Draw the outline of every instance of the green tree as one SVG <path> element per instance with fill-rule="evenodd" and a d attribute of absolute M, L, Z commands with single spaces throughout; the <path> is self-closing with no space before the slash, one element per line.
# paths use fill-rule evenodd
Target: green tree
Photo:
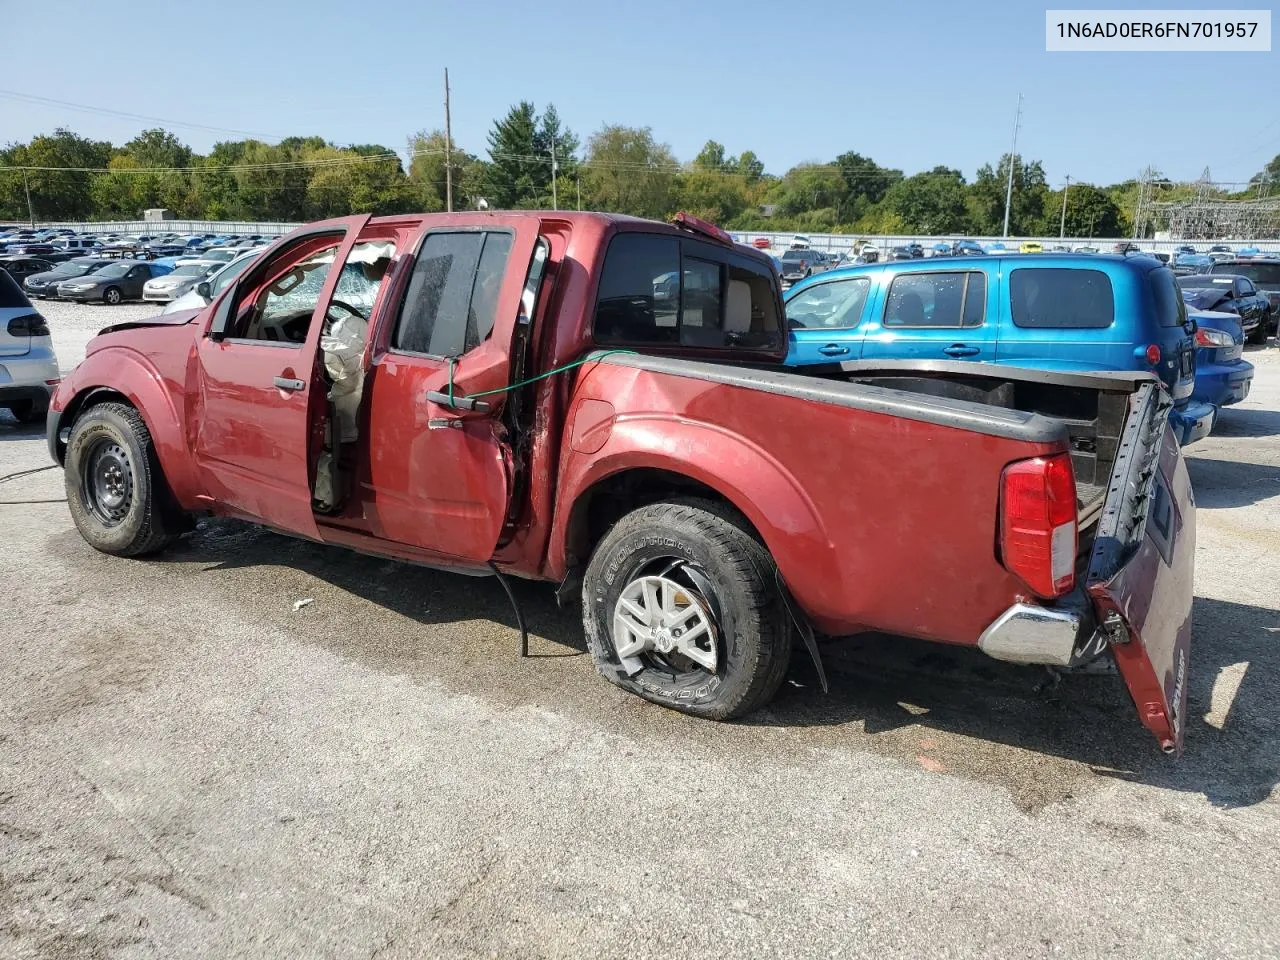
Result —
<path fill-rule="evenodd" d="M 496 122 L 488 137 L 490 160 L 482 179 L 484 195 L 491 208 L 506 209 L 551 207 L 552 147 L 558 169 L 557 180 L 567 185 L 578 177 L 576 154 L 580 146 L 576 135 L 563 126 L 553 105 L 549 105 L 540 118 L 533 103 L 523 101 L 510 109 L 505 117 Z"/>
<path fill-rule="evenodd" d="M 810 229 L 829 229 L 840 221 L 841 209 L 847 198 L 847 186 L 840 170 L 825 164 L 801 164 L 789 169 L 773 192 L 778 214 L 784 217 L 799 217 L 806 214 L 804 225 Z"/>
<path fill-rule="evenodd" d="M 739 155 L 736 162 L 736 172 L 743 177 L 747 185 L 753 185 L 760 181 L 764 173 L 764 164 L 759 160 L 754 152 L 748 150 Z"/>
<path fill-rule="evenodd" d="M 31 205 L 37 220 L 86 220 L 96 215 L 91 185 L 98 175 L 87 171 L 105 168 L 113 150 L 110 143 L 86 139 L 64 128 L 58 128 L 52 134 L 35 136 L 28 144 L 10 144 L 0 151 L 0 167 L 24 167 L 49 168 L 30 170 L 25 175 L 19 170 L 6 171 L 0 168 L 0 215 L 7 219 L 27 219 L 27 187 L 30 187 Z"/>
<path fill-rule="evenodd" d="M 1041 161 L 1025 162 L 1022 157 L 1004 154 L 994 170 L 989 163 L 981 167 L 969 192 L 970 211 L 976 231 L 981 234 L 995 235 L 1002 231 L 1004 216 L 1008 173 L 1012 161 L 1014 170 L 1012 199 L 1009 228 L 1012 235 L 1030 235 L 1038 233 L 1043 227 L 1048 190 Z"/>
<path fill-rule="evenodd" d="M 727 166 L 725 156 L 725 149 L 723 145 L 713 140 L 708 140 L 693 161 L 693 165 L 702 169 L 721 170 Z"/>
<path fill-rule="evenodd" d="M 899 180 L 888 188 L 881 205 L 885 213 L 896 216 L 908 232 L 924 234 L 960 233 L 969 230 L 969 219 L 965 181 L 960 171 L 939 166 L 930 171 Z"/>
<path fill-rule="evenodd" d="M 1071 183 L 1066 192 L 1065 227 L 1065 237 L 1108 237 L 1127 236 L 1131 226 L 1109 192 L 1087 183 Z M 1062 191 L 1052 191 L 1047 197 L 1045 209 L 1045 221 L 1042 232 L 1048 235 L 1057 235 L 1062 225 Z"/>
<path fill-rule="evenodd" d="M 659 219 L 666 219 L 673 210 L 676 161 L 668 145 L 656 142 L 650 128 L 634 128 L 618 125 L 607 125 L 589 139 L 582 173 L 583 203 L 597 209 Z"/>
<path fill-rule="evenodd" d="M 837 157 L 835 163 L 845 187 L 845 194 L 838 205 L 839 219 L 849 223 L 863 215 L 874 205 L 881 201 L 891 185 L 902 177 L 901 171 L 881 167 L 872 160 L 855 152 L 846 152 Z"/>
<path fill-rule="evenodd" d="M 1250 183 L 1262 186 L 1267 193 L 1280 187 L 1280 154 L 1279 154 L 1266 164 L 1260 172 L 1252 177 Z"/>

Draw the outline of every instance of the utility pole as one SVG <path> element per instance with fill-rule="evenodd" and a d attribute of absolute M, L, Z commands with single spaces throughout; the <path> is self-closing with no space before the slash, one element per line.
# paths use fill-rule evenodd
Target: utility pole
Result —
<path fill-rule="evenodd" d="M 557 183 L 557 165 L 555 151 L 554 137 L 551 141 L 551 176 L 552 204 L 553 210 L 558 210 Z"/>
<path fill-rule="evenodd" d="M 446 212 L 453 212 L 452 172 L 451 154 L 452 150 L 450 106 L 450 93 L 447 67 L 444 73 L 445 83 L 445 97 L 444 101 L 445 115 L 445 161 L 446 183 Z"/>
<path fill-rule="evenodd" d="M 1017 139 L 1020 123 L 1021 105 L 1023 97 L 1019 92 L 1015 121 L 1007 184 L 1005 211 L 1003 229 L 1003 236 L 1007 238 L 1009 234 L 1009 229 L 1014 170 L 1017 154 Z"/>
<path fill-rule="evenodd" d="M 1067 200 L 1067 195 L 1069 190 L 1070 178 L 1068 174 L 1064 187 L 1062 210 L 1060 224 L 1060 239 L 1065 237 L 1065 219 Z"/>
<path fill-rule="evenodd" d="M 580 180 L 580 178 L 575 178 L 577 197 L 577 211 L 582 211 Z"/>
<path fill-rule="evenodd" d="M 28 171 L 24 168 L 23 172 L 24 184 L 28 209 L 29 220 L 30 226 L 34 227 L 35 225 L 33 210 L 29 186 Z"/>

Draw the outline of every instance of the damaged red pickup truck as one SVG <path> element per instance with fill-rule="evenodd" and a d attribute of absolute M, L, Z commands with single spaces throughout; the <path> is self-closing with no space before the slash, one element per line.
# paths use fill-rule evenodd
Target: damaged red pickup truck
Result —
<path fill-rule="evenodd" d="M 205 309 L 108 327 L 89 344 L 85 361 L 57 388 L 48 417 L 49 448 L 64 468 L 73 519 L 88 543 L 107 553 L 138 556 L 162 549 L 198 511 L 242 518 L 323 542 L 439 568 L 552 580 L 566 597 L 580 590 L 586 640 L 605 678 L 654 702 L 708 718 L 731 718 L 766 704 L 785 676 L 794 639 L 845 635 L 869 630 L 979 647 L 995 658 L 1070 667 L 1111 650 L 1146 725 L 1168 752 L 1181 750 L 1185 717 L 1195 528 L 1192 493 L 1158 382 L 1143 375 L 1054 373 L 966 363 L 912 362 L 784 369 L 787 342 L 778 278 L 769 259 L 690 217 L 669 225 L 602 214 L 529 212 L 343 218 L 305 226 L 279 241 Z"/>

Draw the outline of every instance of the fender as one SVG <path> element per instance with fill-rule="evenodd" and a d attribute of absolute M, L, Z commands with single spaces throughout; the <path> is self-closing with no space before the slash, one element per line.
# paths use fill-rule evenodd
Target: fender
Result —
<path fill-rule="evenodd" d="M 559 503 L 551 533 L 547 572 L 553 579 L 562 580 L 572 562 L 568 555 L 568 526 L 573 506 L 599 483 L 628 470 L 650 468 L 685 476 L 715 490 L 751 522 L 774 558 L 784 579 L 803 607 L 810 609 L 814 600 L 819 609 L 827 605 L 819 598 L 823 587 L 813 582 L 812 570 L 826 570 L 838 581 L 839 573 L 833 543 L 816 508 L 801 484 L 767 452 L 748 440 L 717 425 L 670 414 L 622 414 L 614 420 L 607 440 L 593 453 L 573 449 L 574 431 L 566 431 Z"/>
<path fill-rule="evenodd" d="M 104 390 L 122 395 L 138 410 L 151 434 L 157 457 L 173 495 L 184 509 L 200 509 L 204 504 L 205 492 L 186 442 L 181 419 L 163 379 L 148 357 L 140 352 L 126 346 L 107 346 L 94 351 L 59 385 L 50 403 L 47 427 L 51 451 L 58 462 L 62 462 L 63 446 L 59 439 L 62 428 L 71 424 L 86 400 L 95 392 Z"/>

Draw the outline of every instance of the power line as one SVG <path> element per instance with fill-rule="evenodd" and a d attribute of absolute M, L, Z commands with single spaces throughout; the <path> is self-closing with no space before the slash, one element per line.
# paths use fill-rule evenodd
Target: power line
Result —
<path fill-rule="evenodd" d="M 254 138 L 280 141 L 286 138 L 262 134 L 257 132 L 145 115 L 103 107 L 82 104 L 10 90 L 0 89 L 0 97 L 39 104 L 58 106 L 83 112 L 104 114 L 129 119 L 224 133 L 233 133 Z"/>

